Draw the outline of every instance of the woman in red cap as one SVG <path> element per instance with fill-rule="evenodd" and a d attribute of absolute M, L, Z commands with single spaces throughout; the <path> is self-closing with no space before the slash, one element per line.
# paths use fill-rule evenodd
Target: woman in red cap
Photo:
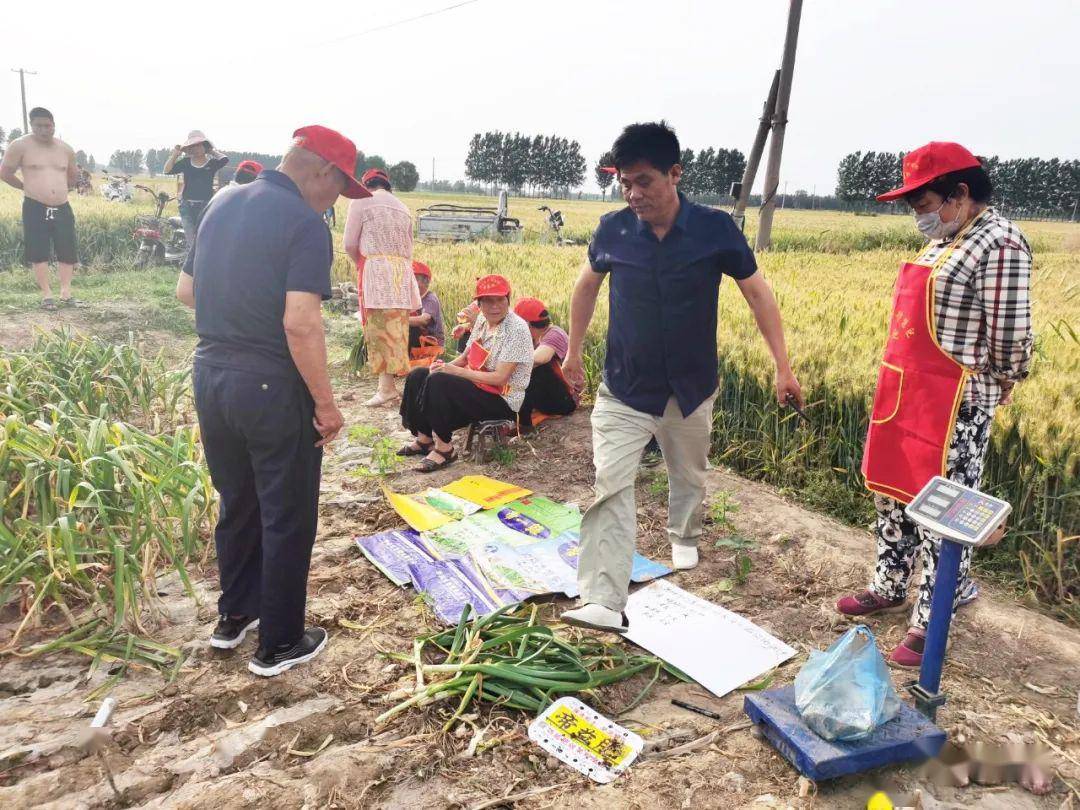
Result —
<path fill-rule="evenodd" d="M 254 181 L 263 170 L 262 164 L 253 160 L 243 160 L 238 165 L 233 178 L 229 185 L 245 185 Z"/>
<path fill-rule="evenodd" d="M 406 379 L 400 411 L 403 427 L 412 433 L 416 440 L 397 451 L 400 456 L 424 456 L 417 471 L 428 473 L 446 467 L 457 458 L 452 442 L 453 431 L 478 421 L 502 419 L 515 420 L 528 388 L 532 367 L 533 345 L 528 326 L 522 318 L 509 310 L 511 289 L 508 280 L 498 275 L 488 275 L 477 280 L 475 297 L 481 311 L 464 352 L 448 364 L 437 360 L 429 367 L 415 368 Z"/>
<path fill-rule="evenodd" d="M 382 169 L 368 169 L 360 181 L 371 194 L 370 198 L 354 200 L 348 208 L 343 239 L 345 252 L 357 263 L 359 277 L 360 309 L 371 372 L 378 374 L 378 390 L 366 403 L 369 407 L 380 407 L 398 399 L 395 378 L 409 372 L 409 313 L 421 308 L 420 295 L 412 267 L 412 219 L 408 208 L 392 194 L 389 176 Z"/>
<path fill-rule="evenodd" d="M 567 382 L 560 367 L 567 355 L 569 343 L 567 333 L 559 327 L 552 324 L 549 312 L 543 302 L 533 297 L 519 299 L 513 310 L 528 324 L 534 349 L 532 374 L 524 400 L 519 412 L 519 422 L 522 428 L 532 427 L 533 410 L 544 414 L 566 416 L 577 408 L 579 393 Z"/>
<path fill-rule="evenodd" d="M 1030 303 L 1031 250 L 1017 226 L 988 206 L 993 185 L 976 156 L 957 143 L 933 142 L 908 153 L 903 160 L 903 186 L 878 197 L 882 201 L 904 199 L 913 209 L 917 229 L 930 240 L 916 260 L 902 264 L 895 288 L 888 336 L 874 399 L 862 466 L 868 488 L 875 493 L 878 562 L 870 588 L 838 600 L 837 610 L 852 617 L 904 610 L 916 556 L 921 556 L 922 572 L 908 633 L 889 659 L 896 665 L 915 668 L 921 664 L 940 538 L 912 524 L 902 509 L 934 475 L 942 475 L 970 487 L 979 486 L 995 408 L 1010 402 L 1014 385 L 1027 377 L 1033 346 Z M 969 577 L 970 548 L 964 548 L 956 606 L 975 600 L 979 592 Z"/>
<path fill-rule="evenodd" d="M 413 271 L 420 295 L 421 307 L 409 315 L 409 341 L 410 357 L 415 359 L 413 350 L 424 348 L 423 344 L 432 342 L 441 350 L 445 343 L 445 327 L 439 299 L 434 291 L 430 289 L 432 274 L 430 267 L 423 262 L 413 261 Z"/>

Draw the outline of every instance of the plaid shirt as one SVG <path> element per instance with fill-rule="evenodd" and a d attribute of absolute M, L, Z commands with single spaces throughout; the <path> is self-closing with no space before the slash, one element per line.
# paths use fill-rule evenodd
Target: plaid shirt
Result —
<path fill-rule="evenodd" d="M 935 286 L 936 329 L 938 341 L 943 349 L 972 372 L 965 394 L 965 401 L 993 414 L 1004 392 L 1028 375 L 1033 345 L 1030 293 L 1032 255 L 1027 241 L 1015 224 L 989 208 L 979 214 L 965 231 L 939 269 Z M 951 239 L 931 241 L 917 259 L 918 263 L 933 266 L 951 244 Z"/>

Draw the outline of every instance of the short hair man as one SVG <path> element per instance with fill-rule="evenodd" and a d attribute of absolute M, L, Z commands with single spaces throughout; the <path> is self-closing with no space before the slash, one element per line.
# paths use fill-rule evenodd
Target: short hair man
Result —
<path fill-rule="evenodd" d="M 744 238 L 727 213 L 690 202 L 677 188 L 682 175 L 679 141 L 664 122 L 628 125 L 614 143 L 612 160 L 628 207 L 602 216 L 588 251 L 588 260 L 572 293 L 569 347 L 562 370 L 572 386 L 583 385 L 582 345 L 601 285 L 610 276 L 609 319 L 604 377 L 592 414 L 596 500 L 582 518 L 579 575 L 582 606 L 562 614 L 566 623 L 615 632 L 627 631 L 624 614 L 636 537 L 634 483 L 642 452 L 652 435 L 658 438 L 670 482 L 668 530 L 675 569 L 689 569 L 697 565 L 713 405 L 717 390 L 717 309 L 719 285 L 724 274 L 732 277 L 749 305 L 776 364 L 776 394 L 782 404 L 790 397 L 801 404 L 802 392 L 789 364 L 779 310 Z"/>
<path fill-rule="evenodd" d="M 317 655 L 327 643 L 325 629 L 304 627 L 307 576 L 317 523 L 322 446 L 335 438 L 344 424 L 328 378 L 321 301 L 330 298 L 331 237 L 320 214 L 342 194 L 354 198 L 369 194 L 351 175 L 357 153 L 353 142 L 324 126 L 299 128 L 277 171 L 263 170 L 255 181 L 213 198 L 206 209 L 177 285 L 177 298 L 195 309 L 197 344 L 193 375 L 195 400 L 207 463 L 220 498 L 220 514 L 215 534 L 222 593 L 219 603 L 220 619 L 210 641 L 215 648 L 234 649 L 257 623 L 261 642 L 248 670 L 260 676 L 274 676 Z"/>
<path fill-rule="evenodd" d="M 39 106 L 29 111 L 31 132 L 19 138 L 11 144 L 0 164 L 0 179 L 24 193 L 22 213 L 26 260 L 31 264 L 42 296 L 42 309 L 56 310 L 49 277 L 49 260 L 54 251 L 57 260 L 60 284 L 60 306 L 75 306 L 78 302 L 72 298 L 71 283 L 77 258 L 77 249 L 74 217 L 68 198 L 68 192 L 76 186 L 78 174 L 74 150 L 67 144 L 56 138 L 54 117 L 50 111 Z"/>

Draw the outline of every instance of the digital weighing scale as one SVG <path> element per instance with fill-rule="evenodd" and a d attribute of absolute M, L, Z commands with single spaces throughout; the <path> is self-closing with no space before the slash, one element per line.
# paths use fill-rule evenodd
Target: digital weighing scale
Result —
<path fill-rule="evenodd" d="M 910 520 L 943 538 L 931 601 L 931 610 L 919 680 L 908 686 L 916 707 L 903 704 L 899 715 L 862 740 L 850 742 L 824 740 L 804 724 L 795 705 L 793 686 L 747 695 L 743 709 L 774 747 L 806 777 L 818 781 L 892 764 L 934 757 L 947 737 L 934 723 L 937 710 L 946 701 L 939 688 L 963 548 L 981 545 L 1004 523 L 1012 507 L 1006 502 L 936 475 L 929 481 L 904 510 Z"/>

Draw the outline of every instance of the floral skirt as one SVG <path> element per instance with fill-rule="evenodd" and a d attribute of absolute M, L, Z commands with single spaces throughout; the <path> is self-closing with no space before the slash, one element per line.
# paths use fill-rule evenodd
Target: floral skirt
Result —
<path fill-rule="evenodd" d="M 408 311 L 403 309 L 391 309 L 387 310 L 368 310 L 366 323 L 363 328 L 368 355 L 369 367 L 374 374 L 385 374 L 406 375 L 410 371 L 408 346 L 409 332 Z"/>

